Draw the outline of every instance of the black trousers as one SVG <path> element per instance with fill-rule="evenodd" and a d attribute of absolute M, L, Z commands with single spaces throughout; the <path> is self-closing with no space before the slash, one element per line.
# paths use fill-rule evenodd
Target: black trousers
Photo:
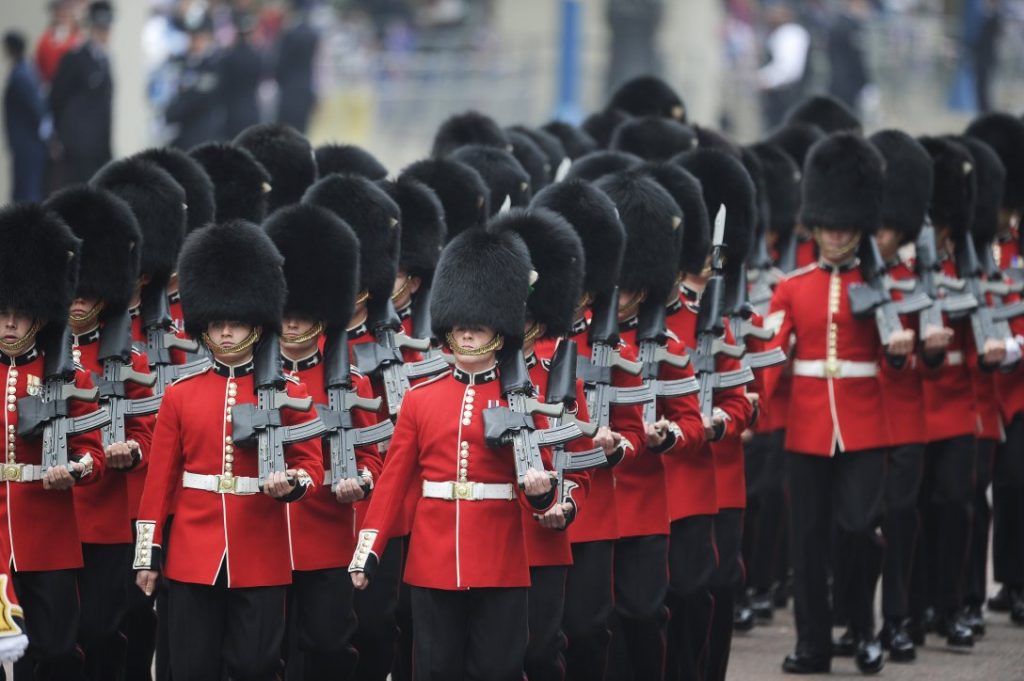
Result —
<path fill-rule="evenodd" d="M 226 675 L 234 681 L 272 681 L 280 670 L 280 656 L 285 627 L 285 609 L 287 586 L 240 588 L 228 589 L 223 569 L 215 585 L 201 585 L 168 580 L 170 618 L 169 627 L 171 661 L 171 673 L 175 681 L 220 681 Z"/>
<path fill-rule="evenodd" d="M 128 609 L 129 587 L 134 588 L 134 573 L 131 569 L 133 546 L 129 544 L 82 544 L 84 566 L 79 573 L 78 583 L 81 612 L 78 640 L 84 653 L 86 677 L 98 681 L 108 681 L 123 678 L 125 661 L 126 641 L 120 630 L 123 618 Z"/>
<path fill-rule="evenodd" d="M 798 652 L 815 656 L 831 656 L 831 619 L 828 582 L 829 550 L 833 525 L 837 528 L 838 542 L 836 560 L 844 564 L 845 586 L 842 590 L 850 625 L 856 633 L 866 636 L 873 635 L 873 597 L 875 580 L 880 570 L 882 547 L 874 532 L 881 519 L 886 471 L 886 454 L 883 449 L 836 453 L 831 457 L 790 453 L 788 465 L 790 490 L 790 532 L 794 578 L 794 599 Z"/>
<path fill-rule="evenodd" d="M 288 592 L 287 629 L 290 635 L 294 635 L 294 645 L 288 645 L 288 679 L 311 681 L 348 681 L 354 672 L 358 655 L 350 640 L 356 628 L 356 617 L 352 606 L 354 589 L 346 567 L 320 570 L 293 572 L 293 583 Z"/>
<path fill-rule="evenodd" d="M 614 582 L 615 604 L 612 621 L 611 660 L 607 677 L 611 681 L 628 681 L 632 679 L 662 679 L 664 675 L 668 613 L 666 602 L 668 587 L 668 537 L 663 535 L 622 538 L 615 543 L 614 556 Z"/>
<path fill-rule="evenodd" d="M 131 570 L 128 603 L 121 631 L 126 638 L 125 670 L 124 681 L 152 681 L 154 665 L 156 681 L 170 681 L 170 663 L 167 600 L 167 581 L 161 577 L 158 581 L 154 595 L 147 596 L 134 585 L 135 573 Z M 164 555 L 167 555 L 174 514 L 167 516 L 164 532 Z M 133 519 L 132 523 L 134 544 L 135 523 Z"/>
<path fill-rule="evenodd" d="M 377 570 L 367 589 L 355 593 L 353 602 L 358 624 L 356 631 L 352 638 L 352 644 L 360 654 L 354 678 L 360 681 L 385 681 L 395 662 L 396 648 L 399 633 L 396 620 L 396 611 L 404 558 L 403 537 L 389 539 Z"/>
<path fill-rule="evenodd" d="M 972 506 L 972 524 L 966 581 L 964 587 L 964 605 L 980 607 L 984 605 L 987 594 L 987 584 L 989 537 L 992 514 L 987 492 L 993 478 L 993 464 L 998 441 L 989 439 L 978 439 L 977 444 L 974 488 Z"/>
<path fill-rule="evenodd" d="M 714 609 L 711 622 L 706 679 L 710 681 L 724 681 L 727 671 L 733 631 L 733 617 L 736 593 L 742 588 L 745 580 L 745 571 L 741 550 L 744 527 L 744 509 L 725 508 L 720 510 L 714 521 L 715 539 L 719 560 L 710 582 L 710 592 L 714 600 Z"/>
<path fill-rule="evenodd" d="M 1024 585 L 1024 413 L 1017 413 L 1006 429 L 1006 441 L 998 447 L 993 465 L 993 571 L 995 580 L 1009 587 L 1019 589 Z"/>
<path fill-rule="evenodd" d="M 525 655 L 525 672 L 529 681 L 562 681 L 565 677 L 565 658 L 566 638 L 562 630 L 567 572 L 568 566 L 536 566 L 530 568 L 531 582 L 528 599 L 529 603 L 528 619 L 529 639 Z"/>
<path fill-rule="evenodd" d="M 12 572 L 13 587 L 25 614 L 25 629 L 30 642 L 26 655 L 13 666 L 16 681 L 62 681 L 66 680 L 77 681 L 84 679 L 82 659 L 75 646 L 80 624 L 80 606 L 78 590 L 77 570 L 58 570 L 39 572 Z"/>
<path fill-rule="evenodd" d="M 885 504 L 882 528 L 885 545 L 882 579 L 882 613 L 885 620 L 902 620 L 908 616 L 908 595 L 913 559 L 921 524 L 917 503 L 924 471 L 925 444 L 910 444 L 895 447 L 889 451 L 887 476 L 885 486 Z"/>
<path fill-rule="evenodd" d="M 482 588 L 463 591 L 449 591 L 411 586 L 411 602 L 415 629 L 414 660 L 416 681 L 522 681 L 524 659 L 528 637 L 528 588 Z"/>
<path fill-rule="evenodd" d="M 785 551 L 783 536 L 786 519 L 785 480 L 784 430 L 779 430 L 769 433 L 757 433 L 745 447 L 745 471 L 747 486 L 747 508 L 745 518 L 743 538 L 743 558 L 747 571 L 747 584 L 758 594 L 768 594 L 776 577 L 778 563 Z"/>
<path fill-rule="evenodd" d="M 926 607 L 933 606 L 943 615 L 950 615 L 962 606 L 971 528 L 971 509 L 974 487 L 976 442 L 974 436 L 961 436 L 928 444 L 926 449 L 924 472 L 919 500 L 919 509 L 922 520 L 922 541 L 919 541 L 912 570 L 910 601 L 910 615 L 919 619 Z"/>
<path fill-rule="evenodd" d="M 709 652 L 711 623 L 714 615 L 714 599 L 710 591 L 711 578 L 719 561 L 715 541 L 715 516 L 700 514 L 671 522 L 669 552 L 670 590 L 667 601 L 670 612 L 669 640 L 665 679 L 672 681 L 701 680 L 705 678 Z"/>
<path fill-rule="evenodd" d="M 567 639 L 566 658 L 566 679 L 573 681 L 591 681 L 604 679 L 608 663 L 610 635 L 608 622 L 613 610 L 613 565 L 614 543 L 610 541 L 596 541 L 572 544 L 573 564 L 567 572 L 563 629 Z"/>

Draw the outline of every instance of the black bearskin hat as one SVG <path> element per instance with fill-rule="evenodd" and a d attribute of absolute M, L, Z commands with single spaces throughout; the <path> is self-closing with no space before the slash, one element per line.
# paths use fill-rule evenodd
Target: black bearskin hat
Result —
<path fill-rule="evenodd" d="M 269 237 L 255 224 L 240 219 L 212 225 L 189 235 L 183 246 L 178 270 L 180 295 L 187 333 L 194 338 L 200 338 L 212 321 L 235 320 L 262 327 L 267 331 L 280 332 L 287 290 L 283 269 L 283 258 Z"/>
<path fill-rule="evenodd" d="M 1004 187 L 1006 183 L 1006 170 L 999 157 L 990 145 L 976 138 L 964 135 L 955 139 L 965 146 L 974 159 L 976 171 L 976 200 L 971 232 L 978 248 L 987 247 L 996 237 L 999 231 L 1000 219 L 1000 210 L 1003 205 Z"/>
<path fill-rule="evenodd" d="M 0 208 L 0 239 L 4 245 L 0 252 L 0 311 L 9 309 L 31 317 L 42 324 L 62 328 L 66 322 L 70 305 L 75 296 L 81 242 L 58 216 L 35 203 L 12 203 Z"/>
<path fill-rule="evenodd" d="M 740 161 L 742 157 L 740 146 L 725 134 L 709 127 L 702 126 L 694 124 L 693 128 L 697 138 L 697 147 L 704 149 L 714 149 L 724 153 Z"/>
<path fill-rule="evenodd" d="M 131 301 L 140 272 L 140 257 L 143 249 L 142 234 L 137 221 L 129 206 L 110 192 L 85 185 L 73 185 L 54 194 L 45 202 L 45 207 L 60 216 L 82 242 L 76 297 L 102 300 L 104 304 L 103 315 L 126 311 Z"/>
<path fill-rule="evenodd" d="M 308 140 L 295 129 L 285 124 L 268 123 L 249 126 L 237 135 L 233 142 L 249 151 L 271 176 L 271 190 L 267 196 L 267 214 L 283 206 L 298 203 L 306 189 L 317 180 L 317 165 L 313 150 Z"/>
<path fill-rule="evenodd" d="M 754 238 L 759 239 L 767 231 L 770 220 L 770 206 L 768 202 L 764 173 L 764 169 L 759 158 L 750 148 L 741 146 L 741 162 L 753 182 L 755 190 L 755 204 L 756 210 Z M 748 256 L 752 254 L 753 248 L 748 251 Z"/>
<path fill-rule="evenodd" d="M 399 207 L 401 216 L 400 268 L 410 275 L 420 277 L 427 282 L 431 280 L 446 239 L 446 231 L 443 208 L 435 192 L 410 176 L 402 176 L 398 180 L 381 182 L 381 186 Z"/>
<path fill-rule="evenodd" d="M 531 194 L 538 191 L 551 182 L 553 169 L 548 161 L 548 157 L 530 137 L 522 133 L 510 130 L 507 133 L 511 142 L 513 155 L 530 177 Z"/>
<path fill-rule="evenodd" d="M 524 206 L 528 204 L 532 196 L 530 188 L 530 176 L 510 152 L 494 147 L 479 145 L 462 146 L 451 154 L 451 158 L 464 163 L 476 169 L 487 184 L 490 192 L 490 207 L 492 215 L 498 212 L 508 196 L 511 200 L 511 206 Z"/>
<path fill-rule="evenodd" d="M 753 145 L 749 148 L 757 157 L 761 165 L 769 214 L 768 228 L 782 241 L 787 241 L 795 228 L 800 204 L 800 191 L 802 174 L 798 165 L 782 148 L 771 142 L 765 141 Z"/>
<path fill-rule="evenodd" d="M 861 123 L 856 114 L 844 103 L 832 96 L 823 94 L 808 96 L 788 111 L 785 118 L 786 124 L 801 123 L 807 123 L 815 125 L 827 134 L 844 131 L 860 132 L 862 128 Z"/>
<path fill-rule="evenodd" d="M 802 173 L 807 155 L 811 147 L 827 135 L 816 125 L 804 123 L 792 123 L 779 128 L 763 141 L 777 145 L 790 156 Z"/>
<path fill-rule="evenodd" d="M 626 238 L 625 230 L 614 204 L 606 194 L 585 181 L 576 179 L 554 184 L 541 191 L 531 204 L 531 208 L 546 208 L 560 215 L 575 229 L 581 240 L 584 250 L 585 270 L 583 286 L 585 291 L 597 295 L 610 293 L 617 284 L 622 264 Z"/>
<path fill-rule="evenodd" d="M 595 183 L 596 187 L 605 192 L 614 203 L 626 232 L 626 243 L 619 283 L 621 290 L 636 292 L 646 291 L 649 299 L 665 299 L 675 283 L 679 269 L 679 253 L 681 242 L 682 212 L 669 193 L 651 178 L 629 171 L 603 177 Z"/>
<path fill-rule="evenodd" d="M 545 155 L 550 171 L 550 177 L 553 181 L 560 166 L 568 157 L 564 147 L 557 137 L 546 131 L 521 125 L 516 125 L 507 129 L 508 134 L 515 132 L 521 133 L 530 138 L 533 142 Z"/>
<path fill-rule="evenodd" d="M 636 170 L 651 177 L 671 195 L 682 212 L 683 218 L 683 232 L 678 269 L 685 274 L 698 274 L 703 270 L 706 258 L 710 248 L 711 235 L 707 209 L 704 200 L 700 181 L 689 172 L 678 165 L 670 162 L 646 163 Z"/>
<path fill-rule="evenodd" d="M 642 116 L 651 115 L 672 118 L 685 123 L 687 119 L 687 111 L 679 95 L 663 80 L 654 76 L 647 75 L 633 78 L 619 86 L 611 97 L 607 108 L 621 110 L 633 116 Z"/>
<path fill-rule="evenodd" d="M 443 207 L 448 240 L 468 229 L 482 227 L 486 222 L 490 214 L 490 191 L 485 181 L 473 167 L 450 158 L 443 159 L 426 159 L 415 162 L 403 170 L 400 179 L 408 177 L 423 183 L 435 192 Z"/>
<path fill-rule="evenodd" d="M 609 148 L 617 151 L 631 153 L 645 160 L 666 160 L 674 155 L 694 148 L 697 144 L 696 136 L 691 128 L 673 119 L 651 116 L 646 116 L 627 120 L 614 130 Z"/>
<path fill-rule="evenodd" d="M 1006 181 L 1003 199 L 1003 207 L 1017 211 L 1024 210 L 1024 121 L 1005 113 L 988 113 L 978 117 L 967 127 L 966 135 L 979 139 L 989 145 L 996 153 L 1002 162 L 1006 172 Z"/>
<path fill-rule="evenodd" d="M 882 214 L 882 225 L 897 231 L 901 236 L 901 243 L 915 242 L 923 225 L 931 198 L 933 179 L 933 162 L 927 150 L 914 138 L 899 130 L 892 129 L 880 131 L 868 139 L 878 150 L 885 160 L 885 187 Z"/>
<path fill-rule="evenodd" d="M 605 149 L 609 148 L 613 134 L 620 125 L 632 118 L 629 114 L 619 109 L 606 109 L 590 114 L 581 124 L 581 129 L 593 138 L 597 144 L 599 149 Z"/>
<path fill-rule="evenodd" d="M 286 315 L 294 314 L 323 322 L 329 327 L 345 327 L 353 315 L 354 303 L 359 287 L 359 242 L 351 227 L 343 220 L 327 209 L 309 204 L 296 204 L 278 210 L 265 221 L 263 228 L 284 259 L 284 275 L 287 287 L 287 297 L 284 308 Z"/>
<path fill-rule="evenodd" d="M 490 327 L 505 338 L 506 349 L 520 346 L 526 320 L 526 303 L 530 288 L 531 266 L 528 249 L 520 237 L 511 231 L 495 232 L 484 229 L 474 229 L 459 234 L 444 248 L 437 268 L 430 303 L 430 312 L 433 333 L 436 338 L 444 339 L 449 331 L 458 326 L 479 326 Z"/>
<path fill-rule="evenodd" d="M 186 228 L 189 233 L 214 221 L 216 211 L 214 186 L 209 176 L 201 165 L 186 153 L 173 147 L 150 148 L 136 155 L 161 167 L 171 175 L 184 191 L 187 206 L 186 213 Z"/>
<path fill-rule="evenodd" d="M 714 149 L 699 149 L 679 157 L 679 164 L 700 181 L 709 219 L 713 221 L 718 213 L 720 206 L 724 204 L 726 208 L 725 242 L 726 246 L 726 268 L 730 270 L 744 266 L 753 244 L 757 226 L 756 188 L 750 175 L 741 162 L 722 152 Z"/>
<path fill-rule="evenodd" d="M 186 215 L 185 192 L 172 176 L 156 164 L 140 158 L 128 158 L 110 162 L 95 174 L 89 184 L 109 191 L 127 203 L 136 219 L 142 235 L 141 274 L 150 276 L 150 286 L 163 287 L 175 270 L 185 231 Z"/>
<path fill-rule="evenodd" d="M 258 223 L 264 219 L 267 209 L 267 195 L 272 191 L 271 176 L 249 151 L 235 144 L 210 142 L 191 149 L 189 155 L 199 162 L 213 181 L 215 190 L 216 223 L 232 220 L 245 220 Z"/>
<path fill-rule="evenodd" d="M 320 177 L 324 177 L 332 173 L 360 175 L 375 181 L 384 179 L 388 173 L 387 169 L 380 161 L 367 151 L 355 145 L 339 144 L 325 144 L 316 148 L 315 155 Z"/>
<path fill-rule="evenodd" d="M 463 146 L 478 145 L 494 147 L 509 151 L 512 145 L 505 132 L 491 117 L 476 111 L 469 111 L 451 116 L 443 122 L 435 134 L 431 155 L 436 158 L 446 156 Z"/>
<path fill-rule="evenodd" d="M 880 153 L 857 133 L 845 132 L 832 134 L 814 145 L 809 152 L 805 163 L 802 190 L 801 223 L 809 229 L 821 227 L 826 228 L 855 230 L 872 234 L 881 226 L 885 179 L 885 163 Z"/>
<path fill-rule="evenodd" d="M 329 209 L 351 226 L 359 240 L 360 248 L 360 287 L 369 293 L 371 305 L 388 300 L 393 290 L 399 261 L 401 212 L 397 204 L 376 183 L 357 175 L 340 175 L 334 174 L 321 179 L 306 191 L 303 201 Z"/>
<path fill-rule="evenodd" d="M 553 120 L 542 126 L 542 130 L 546 131 L 555 136 L 559 139 L 569 157 L 574 161 L 580 157 L 597 149 L 597 143 L 585 132 L 579 128 L 563 121 Z"/>
<path fill-rule="evenodd" d="M 538 277 L 527 300 L 527 312 L 529 319 L 545 326 L 544 337 L 559 337 L 571 332 L 575 310 L 581 296 L 584 273 L 584 257 L 582 243 L 579 236 L 570 224 L 558 214 L 543 208 L 530 209 L 514 209 L 495 218 L 487 228 L 493 232 L 512 231 L 519 235 L 528 248 L 531 264 Z"/>
<path fill-rule="evenodd" d="M 936 228 L 945 227 L 950 229 L 954 240 L 960 243 L 970 230 L 973 219 L 977 194 L 977 177 L 975 161 L 965 146 L 951 138 L 929 137 L 920 137 L 919 141 L 931 156 L 934 163 L 933 184 L 929 214 Z"/>
<path fill-rule="evenodd" d="M 631 169 L 643 163 L 643 159 L 633 154 L 620 151 L 603 150 L 589 153 L 573 162 L 567 174 L 565 179 L 579 179 L 593 182 L 603 176 Z"/>

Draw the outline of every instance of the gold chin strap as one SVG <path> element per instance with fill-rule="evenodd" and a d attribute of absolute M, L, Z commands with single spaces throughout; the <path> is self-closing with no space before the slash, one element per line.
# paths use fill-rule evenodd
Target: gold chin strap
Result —
<path fill-rule="evenodd" d="M 300 344 L 305 343 L 317 337 L 322 334 L 325 328 L 324 323 L 318 320 L 309 330 L 302 334 L 296 335 L 282 335 L 280 339 L 283 343 Z"/>
<path fill-rule="evenodd" d="M 533 323 L 526 331 L 523 339 L 524 343 L 533 341 L 540 336 L 541 332 L 541 327 L 538 323 Z"/>
<path fill-rule="evenodd" d="M 358 306 L 364 303 L 366 303 L 370 296 L 368 290 L 362 290 L 357 296 L 355 300 L 355 306 Z"/>
<path fill-rule="evenodd" d="M 225 348 L 214 342 L 205 331 L 202 335 L 202 340 L 213 353 L 220 355 L 232 355 L 239 354 L 247 350 L 255 344 L 259 339 L 259 334 L 254 328 L 242 342 L 235 346 L 230 348 Z"/>
<path fill-rule="evenodd" d="M 628 319 L 635 315 L 640 305 L 643 301 L 645 297 L 643 293 L 636 293 L 630 300 L 620 311 L 619 314 L 620 318 Z"/>
<path fill-rule="evenodd" d="M 859 246 L 861 239 L 861 235 L 858 231 L 848 244 L 837 252 L 828 254 L 829 259 L 836 260 L 840 260 L 845 259 L 853 254 Z M 821 242 L 821 228 L 814 228 L 812 234 L 814 240 L 824 255 L 825 248 Z"/>
<path fill-rule="evenodd" d="M 583 313 L 593 302 L 593 297 L 590 292 L 584 292 L 578 301 L 574 313 L 575 318 L 581 317 Z"/>
<path fill-rule="evenodd" d="M 41 327 L 41 323 L 35 320 L 26 334 L 20 339 L 11 344 L 0 340 L 0 352 L 9 356 L 14 356 L 20 354 L 34 342 L 37 334 Z"/>
<path fill-rule="evenodd" d="M 400 288 L 396 291 L 392 293 L 391 298 L 393 302 L 396 302 L 403 298 L 408 292 L 411 286 L 411 277 L 407 276 L 404 281 Z"/>
<path fill-rule="evenodd" d="M 74 322 L 80 324 L 92 321 L 96 319 L 104 307 L 104 303 L 100 302 L 95 305 L 86 313 L 77 315 L 75 314 L 69 314 L 70 319 Z"/>
<path fill-rule="evenodd" d="M 504 339 L 501 334 L 495 334 L 491 341 L 476 349 L 466 348 L 458 344 L 453 333 L 450 329 L 445 336 L 450 349 L 457 354 L 467 356 L 481 356 L 499 350 L 503 347 Z"/>

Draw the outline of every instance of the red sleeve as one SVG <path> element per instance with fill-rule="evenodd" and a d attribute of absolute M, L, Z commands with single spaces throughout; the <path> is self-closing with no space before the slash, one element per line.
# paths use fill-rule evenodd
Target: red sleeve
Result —
<path fill-rule="evenodd" d="M 715 392 L 714 406 L 723 410 L 728 417 L 725 437 L 738 436 L 749 427 L 753 411 L 752 405 L 746 396 L 746 387 L 739 387 Z M 716 360 L 716 371 L 722 373 L 742 369 L 742 363 L 737 359 L 720 355 Z M 725 341 L 730 344 L 735 344 L 735 339 L 727 323 L 725 329 Z"/>
<path fill-rule="evenodd" d="M 323 484 L 324 475 L 322 447 L 320 438 L 314 438 L 303 442 L 295 443 L 285 446 L 284 454 L 288 467 L 292 469 L 305 471 L 312 480 L 314 487 Z M 282 422 L 286 425 L 296 425 L 308 422 L 318 418 L 316 410 L 312 408 L 305 412 L 292 409 L 286 409 L 282 411 Z M 309 396 L 305 384 L 287 381 L 287 391 L 289 396 L 302 399 Z"/>
<path fill-rule="evenodd" d="M 176 398 L 178 393 L 177 386 L 171 384 L 165 392 L 156 422 L 150 453 L 150 461 L 146 476 L 138 514 L 138 523 L 154 523 L 152 545 L 162 547 L 164 524 L 170 509 L 171 501 L 174 497 L 181 480 L 184 468 L 184 455 L 181 444 L 181 425 Z"/>
<path fill-rule="evenodd" d="M 777 285 L 771 301 L 769 314 L 764 321 L 766 327 L 774 329 L 776 333 L 772 340 L 766 344 L 766 348 L 782 348 L 791 360 L 793 356 L 793 349 L 790 345 L 790 338 L 793 332 L 793 325 L 788 280 L 783 280 Z M 786 365 L 775 366 L 763 370 L 761 379 L 763 388 L 762 398 L 770 399 L 775 391 Z"/>
<path fill-rule="evenodd" d="M 538 508 L 531 503 L 524 490 L 516 484 L 517 496 L 521 505 L 528 511 L 532 513 L 542 513 L 552 507 L 557 500 L 557 494 L 551 494 L 549 501 L 544 507 Z M 543 469 L 545 471 L 552 471 L 554 468 L 552 450 L 548 447 L 541 447 L 540 452 Z M 550 424 L 546 416 L 534 414 L 533 419 L 536 430 L 543 430 L 549 428 Z M 502 447 L 502 451 L 507 453 L 511 461 L 514 456 L 512 446 Z"/>
<path fill-rule="evenodd" d="M 588 470 L 566 472 L 564 479 L 572 485 L 564 485 L 567 498 L 577 507 L 577 514 L 589 493 L 591 477 Z M 589 413 L 586 400 L 583 382 L 577 378 L 576 387 L 576 401 L 572 411 L 576 419 L 581 422 L 589 422 Z M 594 448 L 593 439 L 585 436 L 572 441 L 566 445 L 566 452 L 584 452 Z"/>
<path fill-rule="evenodd" d="M 133 440 L 139 444 L 142 457 L 136 468 L 140 469 L 147 466 L 150 453 L 156 419 L 156 414 L 152 415 L 133 417 L 128 420 L 126 426 L 126 436 L 129 440 Z M 153 395 L 153 388 L 130 382 L 126 382 L 126 394 L 129 399 L 149 398 Z M 133 369 L 139 373 L 150 374 L 147 356 L 143 353 L 133 353 Z"/>
<path fill-rule="evenodd" d="M 379 481 L 383 465 L 383 460 L 376 445 L 367 445 L 355 449 L 357 469 L 369 471 L 374 481 Z M 377 413 L 355 408 L 352 412 L 353 427 L 360 428 L 374 425 L 379 422 Z M 359 375 L 353 377 L 356 392 L 358 396 L 372 399 L 374 395 L 370 380 L 365 376 Z"/>
<path fill-rule="evenodd" d="M 625 453 L 625 458 L 634 458 L 639 456 L 646 450 L 646 431 L 644 426 L 642 405 L 613 405 L 610 410 L 609 421 L 611 430 L 620 434 L 628 444 Z M 612 381 L 614 386 L 623 387 L 640 387 L 643 383 L 641 376 L 634 376 L 617 369 L 612 373 Z M 637 358 L 636 351 L 630 346 L 624 345 L 620 347 L 622 357 L 635 362 Z"/>
<path fill-rule="evenodd" d="M 705 436 L 702 417 L 697 394 L 679 397 L 659 399 L 659 413 L 673 425 L 675 441 L 665 453 L 674 455 L 694 453 L 704 444 Z M 695 374 L 691 363 L 681 369 L 662 364 L 658 375 L 664 380 L 672 380 L 691 377 Z M 685 350 L 682 343 L 675 341 L 669 341 L 669 351 L 675 354 L 683 354 Z"/>
<path fill-rule="evenodd" d="M 78 459 L 88 461 L 87 457 L 91 458 L 91 473 L 81 478 L 75 485 L 88 485 L 96 483 L 104 473 L 105 459 L 100 429 L 69 437 L 68 448 L 73 460 Z M 79 400 L 70 400 L 70 416 L 77 417 L 97 411 L 100 407 L 97 402 L 87 402 Z M 90 374 L 83 370 L 77 370 L 75 378 L 77 388 L 91 389 L 95 386 Z"/>

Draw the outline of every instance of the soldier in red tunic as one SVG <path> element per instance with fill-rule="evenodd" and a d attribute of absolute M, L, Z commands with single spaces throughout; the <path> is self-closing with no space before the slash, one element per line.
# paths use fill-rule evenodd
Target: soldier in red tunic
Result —
<path fill-rule="evenodd" d="M 293 572 L 289 617 L 294 618 L 302 660 L 289 660 L 289 665 L 302 670 L 302 679 L 350 678 L 358 656 L 349 641 L 357 625 L 352 605 L 352 585 L 346 569 L 354 548 L 353 502 L 367 496 L 383 465 L 374 444 L 355 449 L 356 476 L 334 481 L 331 469 L 331 450 L 323 447 L 324 483 L 300 504 L 287 505 Z M 325 209 L 303 203 L 278 210 L 263 226 L 285 259 L 285 276 L 288 287 L 281 345 L 285 366 L 304 384 L 316 405 L 328 405 L 326 356 L 333 358 L 339 347 L 348 350 L 343 331 L 350 318 L 358 282 L 358 239 L 346 223 Z M 350 381 L 358 396 L 373 399 L 368 378 L 353 371 Z M 376 412 L 351 409 L 352 427 L 359 428 L 376 423 Z M 325 335 L 332 345 L 321 352 L 320 344 Z"/>
<path fill-rule="evenodd" d="M 365 588 L 388 540 L 402 531 L 406 495 L 415 488 L 422 494 L 414 514 L 404 580 L 410 584 L 415 632 L 415 678 L 427 681 L 467 676 L 511 681 L 521 679 L 528 634 L 527 588 L 530 583 L 519 505 L 524 503 L 539 512 L 547 511 L 555 497 L 549 472 L 530 469 L 518 487 L 511 446 L 489 447 L 484 438 L 484 410 L 505 403 L 494 358 L 499 350 L 519 353 L 530 277 L 529 256 L 521 240 L 513 234 L 471 230 L 453 240 L 441 256 L 431 302 L 434 334 L 447 340 L 457 358 L 454 370 L 417 386 L 407 393 L 379 482 L 371 499 L 350 568 L 356 588 Z M 551 464 L 547 449 L 541 451 L 547 469 Z M 538 427 L 546 427 L 546 419 L 537 419 Z"/>
<path fill-rule="evenodd" d="M 805 165 L 801 222 L 813 231 L 821 253 L 820 263 L 795 272 L 776 287 L 767 323 L 779 330 L 774 342 L 780 346 L 796 336 L 791 356 L 794 378 L 786 435 L 791 501 L 791 533 L 797 632 L 796 650 L 785 658 L 782 669 L 789 673 L 829 672 L 832 652 L 828 583 L 828 547 L 835 531 L 838 544 L 836 560 L 844 564 L 849 583 L 842 597 L 856 638 L 856 662 L 862 673 L 877 673 L 884 661 L 873 628 L 873 591 L 882 552 L 874 531 L 881 519 L 885 473 L 885 449 L 890 445 L 878 377 L 879 361 L 887 361 L 886 355 L 905 358 L 915 348 L 913 331 L 896 331 L 884 347 L 873 320 L 853 318 L 848 297 L 849 286 L 863 281 L 856 253 L 861 236 L 881 226 L 884 184 L 884 160 L 866 140 L 849 133 L 837 133 L 814 145 Z M 775 379 L 769 372 L 766 391 L 770 397 Z"/>
<path fill-rule="evenodd" d="M 0 368 L 6 390 L 3 419 L 6 442 L 0 499 L 0 525 L 5 528 L 3 541 L 17 597 L 31 615 L 25 622 L 30 641 L 29 653 L 17 664 L 17 673 L 25 678 L 81 678 L 82 661 L 76 647 L 80 612 L 77 573 L 83 565 L 79 522 L 75 512 L 72 487 L 96 484 L 101 478 L 105 459 L 98 431 L 68 437 L 68 464 L 42 470 L 42 437 L 23 434 L 19 428 L 27 398 L 38 398 L 47 379 L 46 356 L 48 352 L 71 352 L 65 324 L 76 284 L 80 242 L 59 218 L 34 204 L 16 204 L 0 209 L 0 236 L 5 246 L 0 252 Z M 69 416 L 78 417 L 99 408 L 95 403 L 69 399 Z M 88 372 L 75 365 L 74 386 L 88 391 L 94 386 Z"/>
<path fill-rule="evenodd" d="M 278 670 L 284 627 L 285 592 L 292 579 L 286 510 L 279 501 L 294 501 L 315 490 L 324 478 L 320 443 L 313 441 L 283 445 L 287 470 L 270 473 L 260 490 L 256 449 L 234 440 L 236 405 L 256 403 L 253 350 L 265 330 L 273 340 L 280 327 L 285 295 L 282 259 L 271 241 L 255 224 L 232 220 L 193 233 L 183 248 L 179 270 L 182 298 L 189 334 L 204 341 L 214 357 L 212 368 L 176 382 L 166 390 L 158 417 L 151 460 L 139 514 L 134 564 L 138 586 L 149 595 L 161 571 L 169 581 L 169 624 L 172 674 L 179 678 L 220 679 L 223 670 L 236 679 L 273 679 Z M 317 418 L 315 412 L 281 408 L 281 426 L 291 426 Z M 177 491 L 170 547 L 165 557 L 162 550 L 168 505 Z M 308 394 L 295 378 L 285 382 L 289 397 L 300 399 Z"/>
<path fill-rule="evenodd" d="M 149 370 L 146 355 L 133 349 L 128 306 L 137 284 L 142 236 L 134 216 L 126 204 L 107 191 L 80 185 L 63 190 L 47 200 L 46 207 L 60 215 L 83 242 L 76 299 L 71 304 L 69 323 L 73 335 L 73 356 L 94 376 L 105 377 L 104 362 L 113 362 L 134 372 L 135 377 L 122 381 L 115 378 L 105 390 L 132 401 L 152 396 L 152 388 L 147 385 Z M 86 655 L 86 674 L 90 679 L 112 678 L 120 674 L 125 642 L 118 630 L 128 606 L 128 585 L 134 580 L 130 567 L 133 542 L 127 472 L 148 465 L 155 415 L 125 418 L 124 441 L 112 441 L 105 435 L 106 475 L 95 485 L 79 488 L 74 495 L 83 546 L 84 567 L 78 579 L 82 611 L 79 640 Z"/>

